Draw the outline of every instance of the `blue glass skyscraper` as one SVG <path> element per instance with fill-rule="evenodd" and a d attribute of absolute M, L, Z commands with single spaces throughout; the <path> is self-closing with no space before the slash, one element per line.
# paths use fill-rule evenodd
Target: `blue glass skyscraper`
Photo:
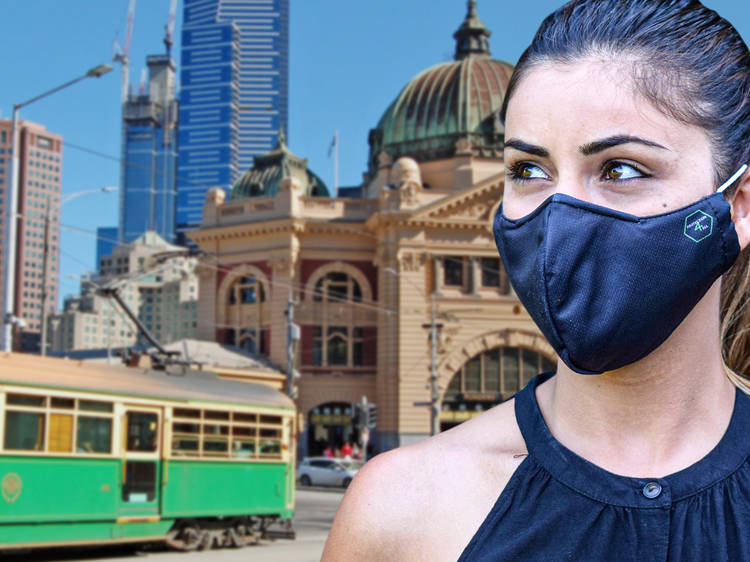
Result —
<path fill-rule="evenodd" d="M 279 130 L 288 131 L 289 0 L 184 0 L 182 39 L 177 223 L 178 237 L 199 225 L 206 191 L 212 187 L 229 188 L 237 177 L 252 166 L 254 155 L 267 153 L 275 147 Z"/>
<path fill-rule="evenodd" d="M 149 71 L 148 90 L 128 97 L 123 109 L 123 115 L 125 132 L 121 183 L 119 228 L 118 237 L 120 243 L 128 243 L 149 231 L 155 231 L 169 243 L 175 240 L 175 215 L 177 151 L 178 141 L 176 134 L 178 112 L 174 92 L 175 62 L 168 55 L 147 56 Z"/>

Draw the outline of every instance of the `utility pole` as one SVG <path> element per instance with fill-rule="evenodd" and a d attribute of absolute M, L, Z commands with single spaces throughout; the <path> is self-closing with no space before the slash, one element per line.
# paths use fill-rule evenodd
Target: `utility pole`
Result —
<path fill-rule="evenodd" d="M 42 283 L 42 315 L 41 338 L 40 346 L 42 356 L 46 356 L 47 347 L 48 301 L 48 278 L 49 244 L 49 239 L 51 204 L 51 198 L 47 194 L 44 228 Z"/>
<path fill-rule="evenodd" d="M 296 375 L 294 366 L 295 360 L 296 342 L 300 339 L 299 328 L 294 322 L 294 312 L 295 302 L 293 296 L 293 290 L 290 286 L 289 293 L 288 306 L 286 311 L 287 323 L 287 378 L 286 393 L 290 398 L 295 399 L 298 393 L 298 389 L 295 383 Z"/>
<path fill-rule="evenodd" d="M 431 424 L 431 435 L 436 435 L 439 431 L 439 417 L 440 411 L 437 367 L 438 363 L 438 331 L 442 324 L 438 325 L 436 321 L 436 315 L 435 292 L 431 292 L 431 321 L 430 325 L 431 343 L 430 389 L 430 402 L 431 414 L 430 418 Z"/>

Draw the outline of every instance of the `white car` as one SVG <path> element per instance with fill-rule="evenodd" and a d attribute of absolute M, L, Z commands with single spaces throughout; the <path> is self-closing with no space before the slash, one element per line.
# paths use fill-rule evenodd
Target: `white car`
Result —
<path fill-rule="evenodd" d="M 328 486 L 338 486 L 347 487 L 363 464 L 362 462 L 337 458 L 317 457 L 309 457 L 302 460 L 299 465 L 297 471 L 297 478 L 303 486 L 319 485 Z"/>

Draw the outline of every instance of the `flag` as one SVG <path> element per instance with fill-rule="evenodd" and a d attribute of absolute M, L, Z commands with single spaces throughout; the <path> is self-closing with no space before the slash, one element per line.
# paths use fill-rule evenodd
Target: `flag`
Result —
<path fill-rule="evenodd" d="M 337 130 L 334 134 L 334 135 L 328 150 L 328 157 L 330 158 L 333 151 L 337 146 L 338 144 L 338 134 Z"/>

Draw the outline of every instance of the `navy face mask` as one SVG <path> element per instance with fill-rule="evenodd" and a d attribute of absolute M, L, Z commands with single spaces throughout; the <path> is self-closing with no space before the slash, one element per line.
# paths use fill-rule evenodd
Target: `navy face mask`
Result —
<path fill-rule="evenodd" d="M 500 206 L 494 221 L 494 234 L 497 246 L 515 292 L 533 319 L 565 364 L 578 373 L 597 374 L 624 366 L 643 358 L 665 341 L 715 282 L 734 262 L 741 250 L 730 215 L 730 205 L 724 200 L 723 191 L 734 183 L 747 168 L 746 164 L 715 193 L 681 209 L 653 216 L 640 217 L 588 203 L 563 194 L 554 194 L 529 215 L 516 220 L 505 217 Z"/>

